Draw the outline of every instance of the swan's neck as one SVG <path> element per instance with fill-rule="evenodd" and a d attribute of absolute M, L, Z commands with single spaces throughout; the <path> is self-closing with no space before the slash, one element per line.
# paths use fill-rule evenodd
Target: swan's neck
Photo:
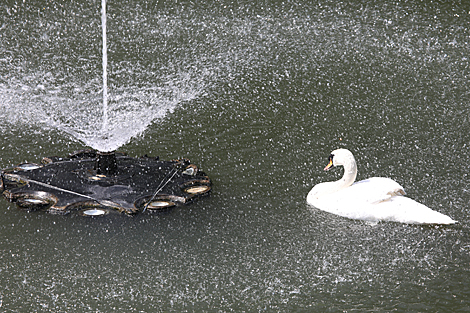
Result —
<path fill-rule="evenodd" d="M 345 160 L 343 164 L 342 164 L 344 168 L 344 172 L 343 177 L 339 180 L 334 182 L 334 188 L 337 191 L 350 186 L 353 184 L 356 178 L 357 174 L 357 166 L 355 161 L 354 158 L 350 158 L 346 160 Z"/>
<path fill-rule="evenodd" d="M 357 168 L 356 163 L 352 155 L 350 159 L 344 160 L 342 164 L 337 165 L 343 165 L 344 169 L 344 173 L 342 178 L 337 181 L 320 183 L 313 187 L 309 193 L 307 198 L 310 203 L 314 202 L 321 197 L 325 195 L 331 194 L 348 187 L 352 185 L 356 178 L 357 172 Z"/>

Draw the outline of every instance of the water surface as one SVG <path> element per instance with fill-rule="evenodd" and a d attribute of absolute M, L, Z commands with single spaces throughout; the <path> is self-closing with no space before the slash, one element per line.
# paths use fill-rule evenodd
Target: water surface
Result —
<path fill-rule="evenodd" d="M 101 31 L 100 2 L 65 4 L 35 1 L 25 4 L 1 4 L 0 78 L 1 168 L 24 161 L 37 162 L 44 156 L 63 155 L 80 148 L 113 145 L 132 156 L 157 155 L 166 160 L 185 156 L 204 169 L 215 183 L 211 197 L 164 214 L 144 214 L 131 218 L 116 216 L 90 219 L 72 215 L 64 216 L 22 212 L 6 201 L 0 201 L 0 306 L 6 311 L 84 312 L 237 311 L 301 312 L 376 311 L 463 312 L 468 310 L 470 266 L 468 163 L 469 157 L 469 58 L 470 9 L 457 1 L 451 5 L 422 3 L 418 1 L 385 3 L 320 1 L 278 4 L 243 2 L 180 3 L 174 6 L 152 1 L 108 2 L 108 69 L 110 134 L 101 134 Z M 401 184 L 412 198 L 459 221 L 458 225 L 447 227 L 362 222 L 346 219 L 307 206 L 305 196 L 316 183 L 339 178 L 341 170 L 322 172 L 331 149 L 346 147 L 356 155 L 360 180 L 372 176 L 389 176 Z"/>

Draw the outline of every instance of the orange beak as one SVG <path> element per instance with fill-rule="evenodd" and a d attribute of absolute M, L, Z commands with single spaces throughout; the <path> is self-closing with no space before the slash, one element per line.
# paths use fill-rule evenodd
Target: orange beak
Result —
<path fill-rule="evenodd" d="M 328 165 L 324 168 L 324 171 L 327 171 L 333 167 L 333 159 L 331 158 L 330 157 Z"/>

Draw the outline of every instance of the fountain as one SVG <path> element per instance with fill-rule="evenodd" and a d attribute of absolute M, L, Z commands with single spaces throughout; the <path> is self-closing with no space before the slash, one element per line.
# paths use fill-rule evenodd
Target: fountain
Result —
<path fill-rule="evenodd" d="M 105 215 L 111 212 L 118 212 L 132 215 L 142 211 L 158 211 L 191 202 L 210 193 L 211 189 L 211 181 L 203 171 L 186 159 L 181 159 L 169 161 L 162 161 L 157 157 L 144 156 L 140 158 L 134 158 L 118 152 L 101 152 L 89 149 L 74 152 L 66 158 L 56 157 L 45 157 L 40 164 L 24 163 L 2 171 L 1 176 L 0 189 L 6 199 L 16 203 L 19 208 L 31 211 L 41 210 L 57 214 L 67 214 L 75 212 L 85 216 Z"/>
<path fill-rule="evenodd" d="M 61 126 L 56 128 L 63 129 L 96 149 L 77 150 L 66 157 L 45 157 L 40 164 L 24 163 L 0 171 L 0 190 L 6 199 L 17 204 L 19 208 L 34 211 L 39 210 L 57 214 L 66 214 L 77 212 L 83 216 L 102 216 L 114 212 L 130 215 L 147 211 L 155 212 L 191 202 L 210 193 L 211 189 L 211 181 L 203 171 L 186 159 L 162 161 L 157 157 L 144 156 L 139 158 L 130 157 L 123 153 L 114 151 L 125 141 L 115 140 L 122 133 L 110 127 L 108 112 L 106 15 L 106 0 L 102 0 L 102 61 L 103 65 L 102 114 L 101 135 L 83 136 L 78 132 Z M 121 129 L 126 129 L 126 121 Z"/>

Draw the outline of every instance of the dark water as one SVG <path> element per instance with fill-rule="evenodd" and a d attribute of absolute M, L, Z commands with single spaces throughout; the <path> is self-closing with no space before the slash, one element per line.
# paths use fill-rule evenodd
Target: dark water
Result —
<path fill-rule="evenodd" d="M 353 312 L 466 312 L 470 310 L 470 238 L 468 166 L 470 159 L 469 101 L 470 7 L 463 1 L 440 3 L 421 2 L 323 1 L 274 4 L 267 2 L 214 2 L 109 1 L 108 6 L 108 84 L 116 136 L 107 140 L 132 156 L 159 155 L 163 160 L 186 156 L 207 172 L 215 184 L 211 197 L 165 214 L 95 219 L 22 212 L 6 201 L 0 201 L 0 310 L 7 312 L 137 312 L 184 311 Z M 38 162 L 43 156 L 62 155 L 101 142 L 101 35 L 100 0 L 86 4 L 41 1 L 0 4 L 0 34 L 1 168 L 24 161 Z M 344 146 L 355 153 L 359 169 L 358 180 L 373 176 L 391 177 L 402 184 L 410 197 L 459 221 L 459 225 L 444 227 L 380 223 L 375 225 L 339 217 L 308 207 L 305 194 L 318 182 L 336 179 L 342 171 L 322 172 L 331 150 Z"/>

